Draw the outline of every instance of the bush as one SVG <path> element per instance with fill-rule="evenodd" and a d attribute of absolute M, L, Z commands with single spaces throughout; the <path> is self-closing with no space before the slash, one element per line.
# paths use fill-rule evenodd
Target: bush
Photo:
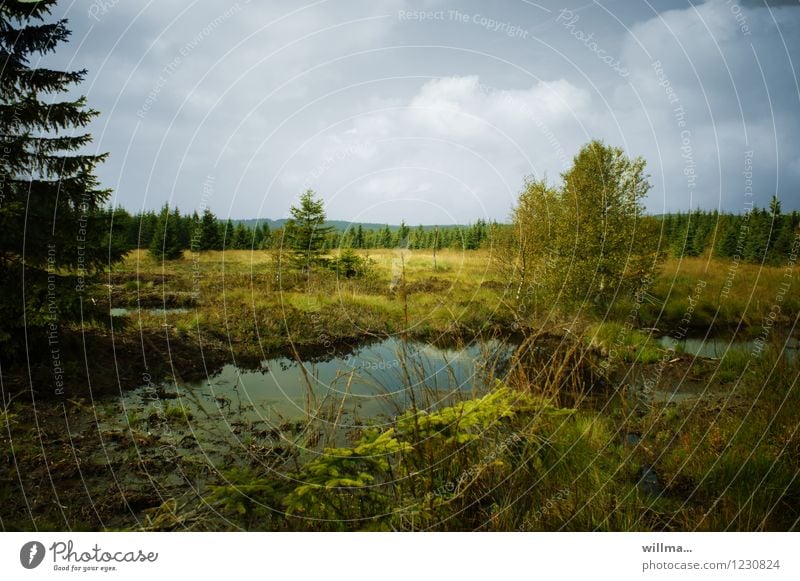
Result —
<path fill-rule="evenodd" d="M 339 256 L 330 263 L 331 268 L 335 271 L 338 277 L 343 278 L 363 278 L 371 273 L 374 263 L 370 259 L 359 256 L 351 249 L 345 249 L 340 252 Z"/>

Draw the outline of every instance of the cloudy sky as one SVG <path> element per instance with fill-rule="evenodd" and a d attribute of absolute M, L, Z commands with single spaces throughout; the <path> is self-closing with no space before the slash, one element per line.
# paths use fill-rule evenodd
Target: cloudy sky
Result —
<path fill-rule="evenodd" d="M 787 209 L 800 209 L 800 92 L 796 67 L 800 58 L 800 5 L 797 1 L 655 0 L 562 3 L 549 1 L 361 0 L 190 2 L 62 1 L 56 15 L 67 17 L 74 36 L 47 63 L 89 69 L 82 91 L 102 114 L 92 128 L 97 149 L 112 153 L 99 173 L 104 184 L 115 189 L 115 202 L 132 210 L 160 207 L 166 200 L 188 211 L 209 206 L 221 217 L 284 217 L 299 192 L 311 187 L 324 198 L 330 218 L 376 222 L 447 223 L 506 218 L 527 175 L 544 176 L 557 183 L 581 145 L 596 137 L 646 159 L 653 186 L 646 205 L 652 213 L 700 208 L 742 211 L 751 202 L 763 207 L 776 192 Z"/>

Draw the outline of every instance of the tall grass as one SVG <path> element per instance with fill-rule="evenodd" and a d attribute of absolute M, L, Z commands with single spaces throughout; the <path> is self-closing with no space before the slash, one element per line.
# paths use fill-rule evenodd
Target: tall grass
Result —
<path fill-rule="evenodd" d="M 330 446 L 302 463 L 290 479 L 297 484 L 274 488 L 261 501 L 286 508 L 287 515 L 280 527 L 291 530 L 609 530 L 794 530 L 800 517 L 800 402 L 797 391 L 799 363 L 771 350 L 742 364 L 739 351 L 730 351 L 733 362 L 720 361 L 720 370 L 739 369 L 741 373 L 731 393 L 722 392 L 679 404 L 655 404 L 645 416 L 618 415 L 580 406 L 586 390 L 594 387 L 594 347 L 577 335 L 531 357 L 524 355 L 544 337 L 533 338 L 516 352 L 510 372 L 480 396 L 443 403 L 434 390 L 425 394 L 386 427 L 364 429 L 355 444 Z M 409 383 L 422 370 L 408 360 Z M 658 479 L 655 486 L 641 484 L 646 477 Z M 632 433 L 641 435 L 631 442 L 627 435 Z"/>

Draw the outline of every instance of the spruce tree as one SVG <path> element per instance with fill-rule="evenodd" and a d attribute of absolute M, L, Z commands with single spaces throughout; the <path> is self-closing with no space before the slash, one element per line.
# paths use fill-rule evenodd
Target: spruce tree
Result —
<path fill-rule="evenodd" d="M 235 227 L 231 247 L 234 249 L 242 250 L 251 249 L 253 246 L 253 233 L 245 225 L 240 223 Z"/>
<path fill-rule="evenodd" d="M 268 224 L 266 222 L 261 225 L 261 231 L 262 233 L 261 240 L 258 245 L 258 248 L 265 249 L 269 249 L 273 247 L 272 233 Z"/>
<path fill-rule="evenodd" d="M 234 228 L 233 223 L 229 217 L 222 231 L 222 245 L 223 249 L 233 249 L 232 243 L 233 245 Z"/>
<path fill-rule="evenodd" d="M 408 247 L 409 239 L 410 229 L 402 219 L 401 223 L 395 235 L 394 240 L 394 247 L 401 247 L 405 248 Z"/>
<path fill-rule="evenodd" d="M 356 229 L 354 238 L 353 243 L 353 247 L 360 249 L 365 247 L 365 240 L 364 235 L 363 228 L 361 224 L 359 224 Z"/>
<path fill-rule="evenodd" d="M 183 254 L 183 249 L 180 232 L 181 228 L 180 217 L 180 212 L 170 213 L 168 205 L 164 205 L 159 215 L 158 220 L 149 249 L 151 255 L 158 260 L 173 260 L 181 258 Z"/>
<path fill-rule="evenodd" d="M 252 245 L 253 249 L 262 249 L 262 244 L 264 240 L 264 233 L 261 224 L 257 224 L 253 232 Z"/>
<path fill-rule="evenodd" d="M 299 205 L 291 207 L 290 212 L 291 217 L 286 225 L 286 236 L 289 248 L 292 254 L 292 263 L 296 267 L 308 272 L 316 264 L 324 262 L 323 256 L 327 243 L 327 235 L 332 229 L 323 225 L 326 219 L 323 201 L 317 199 L 314 190 L 308 190 L 300 196 Z"/>
<path fill-rule="evenodd" d="M 56 0 L 43 0 L 38 2 L 0 1 L 0 67 L 3 73 L 0 88 L 0 137 L 2 144 L 0 159 L 0 339 L 4 352 L 11 353 L 24 335 L 20 330 L 47 329 L 48 336 L 58 333 L 59 323 L 101 316 L 84 298 L 94 275 L 122 257 L 122 247 L 108 244 L 109 221 L 102 209 L 111 191 L 100 188 L 94 169 L 107 156 L 80 154 L 92 142 L 91 134 L 81 132 L 99 113 L 87 107 L 85 96 L 70 100 L 61 95 L 72 91 L 85 77 L 87 71 L 59 71 L 35 65 L 70 37 L 66 20 L 47 22 Z"/>
<path fill-rule="evenodd" d="M 210 209 L 206 208 L 203 213 L 200 223 L 200 233 L 199 250 L 203 251 L 212 250 L 220 250 L 222 247 L 222 241 L 220 235 L 220 231 L 216 217 Z"/>
<path fill-rule="evenodd" d="M 379 239 L 379 246 L 383 248 L 391 248 L 393 243 L 392 240 L 392 234 L 390 229 L 387 224 L 384 229 L 381 231 Z"/>

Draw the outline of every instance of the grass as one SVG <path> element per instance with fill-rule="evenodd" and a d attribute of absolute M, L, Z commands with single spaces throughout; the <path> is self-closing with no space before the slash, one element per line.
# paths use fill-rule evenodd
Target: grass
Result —
<path fill-rule="evenodd" d="M 189 312 L 166 314 L 167 327 L 183 340 L 203 340 L 254 354 L 286 348 L 290 340 L 298 347 L 311 347 L 324 341 L 354 340 L 360 337 L 398 333 L 424 338 L 449 333 L 475 335 L 492 328 L 511 330 L 516 318 L 513 298 L 502 275 L 494 268 L 492 250 L 469 251 L 439 250 L 435 270 L 432 256 L 425 251 L 365 250 L 358 253 L 372 262 L 372 275 L 362 279 L 337 278 L 333 272 L 321 270 L 308 277 L 298 273 L 279 272 L 271 251 L 231 251 L 188 254 L 182 259 L 161 264 L 144 251 L 134 251 L 112 272 L 111 306 L 143 305 L 142 313 L 135 313 L 137 326 L 160 329 L 166 316 L 148 312 L 146 306 L 189 306 Z M 646 336 L 636 330 L 622 332 L 620 326 L 633 319 L 635 327 L 657 327 L 662 334 L 674 334 L 683 326 L 696 334 L 709 329 L 757 333 L 776 303 L 777 288 L 786 281 L 784 268 L 699 258 L 668 259 L 639 304 L 630 299 L 617 300 L 601 325 L 591 331 L 590 340 L 607 349 L 615 343 L 624 347 L 626 361 L 632 356 L 646 362 L 658 358 L 657 348 Z M 800 293 L 789 292 L 784 295 L 774 324 L 787 324 L 800 308 Z M 533 328 L 546 322 L 529 321 Z"/>
<path fill-rule="evenodd" d="M 741 353 L 732 350 L 724 356 L 720 366 L 725 372 L 738 371 L 735 388 L 729 393 L 669 408 L 656 407 L 642 421 L 642 450 L 649 461 L 656 463 L 669 493 L 682 497 L 681 514 L 674 515 L 672 523 L 686 530 L 734 530 L 747 531 L 796 529 L 800 518 L 800 398 L 799 392 L 800 364 L 788 360 L 774 347 L 762 355 L 743 362 Z"/>
<path fill-rule="evenodd" d="M 738 263 L 728 260 L 698 257 L 680 259 L 670 259 L 665 262 L 650 292 L 653 302 L 644 302 L 640 314 L 643 326 L 659 326 L 665 331 L 680 325 L 692 306 L 689 324 L 694 329 L 712 328 L 734 330 L 741 327 L 754 329 L 762 324 L 776 303 L 779 288 L 787 281 L 786 268 L 745 263 Z M 781 310 L 776 321 L 778 325 L 790 323 L 794 315 L 800 311 L 800 293 L 790 292 L 782 299 Z M 705 284 L 700 289 L 698 283 Z M 697 304 L 691 305 L 693 299 Z"/>
<path fill-rule="evenodd" d="M 172 404 L 167 404 L 164 409 L 163 413 L 165 418 L 169 421 L 176 421 L 187 422 L 193 418 L 193 414 L 189 411 L 180 403 L 176 403 Z"/>
<path fill-rule="evenodd" d="M 589 346 L 597 347 L 603 355 L 615 360 L 626 362 L 655 363 L 663 357 L 664 350 L 652 335 L 636 329 L 631 329 L 620 323 L 614 322 L 605 322 L 589 325 L 584 333 L 585 339 Z"/>
<path fill-rule="evenodd" d="M 581 403 L 598 381 L 597 362 L 611 359 L 617 367 L 657 366 L 665 357 L 649 326 L 672 335 L 685 326 L 692 332 L 727 330 L 758 336 L 785 278 L 783 269 L 696 258 L 667 261 L 642 303 L 620 299 L 604 320 L 546 321 L 528 320 L 529 328 L 511 326 L 519 317 L 502 275 L 494 269 L 491 251 L 438 251 L 436 268 L 426 252 L 361 251 L 374 262 L 370 277 L 338 280 L 333 272 L 278 273 L 272 253 L 243 251 L 209 252 L 161 265 L 144 251 L 133 252 L 110 274 L 110 306 L 142 305 L 115 334 L 137 350 L 140 332 L 169 335 L 177 373 L 182 371 L 181 344 L 187 357 L 197 357 L 196 345 L 258 356 L 293 344 L 299 349 L 396 333 L 411 338 L 456 340 L 516 331 L 532 336 L 531 347 L 556 333 L 554 350 L 519 358 L 519 369 L 493 391 L 425 413 L 411 408 L 382 427 L 350 434 L 351 444 L 337 443 L 322 453 L 311 445 L 273 442 L 285 455 L 262 453 L 263 437 L 245 432 L 241 438 L 254 462 L 230 449 L 211 468 L 189 453 L 180 462 L 208 478 L 210 494 L 201 501 L 172 503 L 148 513 L 148 528 L 299 530 L 361 529 L 372 530 L 787 530 L 798 528 L 800 461 L 798 363 L 779 358 L 771 348 L 758 358 L 743 350 L 729 350 L 718 363 L 683 357 L 667 381 L 686 379 L 725 389 L 678 404 L 654 404 L 638 414 L 625 409 L 601 412 Z M 17 442 L 31 441 L 29 449 L 17 447 L 19 464 L 40 477 L 40 438 L 18 406 L 0 415 L 0 424 L 29 429 Z M 162 413 L 175 433 L 187 428 L 192 413 L 177 402 L 167 404 Z M 783 296 L 775 327 L 793 322 L 800 308 L 800 292 Z M 174 469 L 172 458 L 144 457 L 142 470 L 148 475 Z M 48 451 L 65 481 L 74 477 L 72 456 Z M 638 482 L 648 469 L 657 475 L 664 490 L 652 495 Z M 2 481 L 0 498 L 20 497 L 16 482 Z M 186 306 L 187 312 L 154 313 L 148 308 Z M 147 420 L 133 413 L 124 420 L 128 427 L 140 426 Z M 78 441 L 89 458 L 91 441 Z M 626 434 L 639 434 L 636 444 L 627 443 Z M 105 479 L 104 467 L 87 464 Z"/>
<path fill-rule="evenodd" d="M 142 304 L 158 307 L 192 305 L 186 313 L 153 314 L 145 308 L 133 314 L 137 328 L 160 328 L 166 322 L 171 332 L 182 339 L 235 345 L 236 349 L 254 354 L 285 348 L 290 341 L 301 347 L 312 347 L 326 341 L 351 340 L 366 336 L 398 333 L 422 337 L 457 331 L 472 335 L 492 325 L 504 325 L 510 320 L 508 310 L 501 306 L 498 291 L 489 289 L 484 283 L 503 284 L 488 270 L 489 252 L 438 251 L 436 270 L 431 256 L 414 251 L 371 250 L 359 252 L 373 262 L 372 275 L 362 279 L 337 278 L 334 272 L 319 270 L 308 278 L 299 273 L 278 272 L 273 253 L 244 251 L 206 252 L 163 264 L 155 260 L 145 251 L 134 251 L 112 272 L 111 306 Z"/>

